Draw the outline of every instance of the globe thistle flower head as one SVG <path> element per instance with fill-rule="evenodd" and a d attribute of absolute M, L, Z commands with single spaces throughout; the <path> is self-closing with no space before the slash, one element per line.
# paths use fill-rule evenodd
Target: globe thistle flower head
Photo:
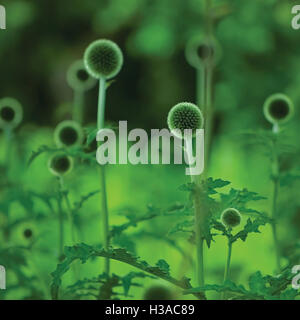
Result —
<path fill-rule="evenodd" d="M 274 94 L 267 98 L 264 104 L 263 108 L 264 114 L 266 118 L 270 123 L 275 124 L 282 124 L 288 122 L 292 117 L 294 113 L 294 105 L 290 98 L 284 94 L 278 93 Z"/>
<path fill-rule="evenodd" d="M 122 67 L 123 63 L 123 55 L 121 50 L 117 44 L 109 40 L 103 39 L 95 41 L 89 45 L 84 54 L 84 62 L 86 69 L 91 76 L 97 79 L 103 78 L 108 79 L 112 78 L 117 75 L 120 71 Z"/>
<path fill-rule="evenodd" d="M 78 146 L 82 144 L 84 139 L 84 133 L 82 128 L 80 124 L 75 121 L 69 120 L 65 120 L 57 125 L 54 132 L 54 138 L 55 142 L 58 147 L 71 147 Z"/>
<path fill-rule="evenodd" d="M 23 110 L 21 105 L 16 99 L 10 98 L 4 98 L 0 100 L 0 127 L 4 129 L 13 129 L 17 127 L 21 122 L 23 118 Z"/>
<path fill-rule="evenodd" d="M 209 64 L 214 65 L 219 61 L 221 54 L 220 46 L 218 44 L 215 39 L 211 38 L 208 39 L 204 38 L 195 37 L 190 40 L 187 45 L 185 52 L 186 58 L 189 64 L 193 67 L 197 69 L 203 68 L 204 66 Z"/>
<path fill-rule="evenodd" d="M 86 70 L 84 63 L 82 60 L 78 60 L 71 65 L 67 73 L 67 81 L 70 87 L 75 91 L 80 91 L 82 92 L 87 91 L 91 89 L 95 86 L 96 82 L 96 80 L 92 77 L 90 75 Z"/>
<path fill-rule="evenodd" d="M 178 137 L 182 137 L 185 129 L 191 129 L 194 136 L 197 129 L 202 129 L 204 124 L 204 120 L 203 115 L 201 111 L 195 104 L 187 102 L 183 102 L 174 106 L 169 112 L 167 121 L 169 129 Z M 180 129 L 180 133 L 175 131 Z"/>
<path fill-rule="evenodd" d="M 237 226 L 241 223 L 241 216 L 240 212 L 236 209 L 232 208 L 227 208 L 229 209 L 224 210 L 222 214 L 221 215 L 221 221 L 224 226 L 228 228 L 233 228 Z"/>
<path fill-rule="evenodd" d="M 48 165 L 48 167 L 51 173 L 56 176 L 62 176 L 67 174 L 72 171 L 73 167 L 73 159 L 70 157 L 64 154 L 58 154 L 60 153 L 53 155 L 50 159 Z"/>

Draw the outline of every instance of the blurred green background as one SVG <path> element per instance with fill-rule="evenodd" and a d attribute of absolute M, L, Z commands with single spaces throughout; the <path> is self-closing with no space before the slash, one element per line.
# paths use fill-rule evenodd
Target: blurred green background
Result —
<path fill-rule="evenodd" d="M 81 58 L 88 44 L 97 38 L 108 38 L 118 43 L 124 54 L 124 67 L 108 91 L 106 117 L 110 124 L 126 119 L 130 128 L 165 128 L 167 115 L 171 107 L 181 101 L 196 101 L 195 71 L 186 61 L 184 51 L 189 38 L 204 32 L 204 0 L 81 0 L 65 1 L 47 0 L 39 1 L 3 0 L 7 15 L 7 30 L 0 32 L 0 97 L 11 96 L 21 101 L 24 109 L 24 121 L 17 131 L 13 148 L 14 156 L 9 169 L 11 183 L 4 182 L 5 170 L 1 172 L 3 182 L 0 191 L 0 227 L 9 222 L 15 222 L 8 240 L 2 235 L 0 247 L 27 246 L 28 242 L 23 235 L 24 229 L 30 227 L 34 233 L 34 244 L 25 254 L 26 261 L 20 268 L 28 278 L 33 277 L 31 284 L 18 282 L 15 274 L 8 269 L 7 292 L 1 292 L 0 297 L 8 299 L 50 298 L 49 286 L 51 279 L 50 273 L 55 270 L 57 263 L 57 217 L 40 200 L 28 205 L 28 191 L 49 192 L 56 188 L 57 182 L 47 168 L 48 155 L 43 153 L 28 169 L 27 162 L 32 152 L 42 145 L 54 146 L 53 129 L 61 121 L 71 117 L 73 94 L 66 81 L 66 72 L 73 61 Z M 256 146 L 248 147 L 237 138 L 239 132 L 246 130 L 272 129 L 263 116 L 262 105 L 268 96 L 276 92 L 284 92 L 290 96 L 296 107 L 296 116 L 286 129 L 289 142 L 299 150 L 299 132 L 300 72 L 300 32 L 291 28 L 291 8 L 295 1 L 275 0 L 214 0 L 213 4 L 214 34 L 222 49 L 222 57 L 215 69 L 213 85 L 214 108 L 212 157 L 208 169 L 209 175 L 231 181 L 234 188 L 247 188 L 269 198 L 254 204 L 253 208 L 269 213 L 271 189 L 269 161 Z M 125 222 L 124 212 L 131 211 L 138 215 L 147 212 L 147 204 L 162 208 L 187 200 L 187 195 L 177 189 L 189 179 L 184 174 L 184 166 L 108 166 L 107 174 L 108 200 L 112 226 Z M 168 218 L 158 218 L 129 230 L 121 241 L 133 252 L 153 265 L 160 259 L 167 259 L 174 277 L 185 275 L 194 279 L 193 268 L 183 269 L 181 253 L 166 241 L 169 231 L 175 222 Z M 274 256 L 270 227 L 266 226 L 259 235 L 250 235 L 246 243 L 240 241 L 234 246 L 231 279 L 245 285 L 250 274 L 258 270 L 270 274 L 274 272 Z M 280 214 L 279 235 L 283 250 L 299 240 L 300 229 L 300 211 L 299 184 L 286 186 L 280 190 Z M 85 204 L 80 213 L 81 241 L 90 244 L 99 244 L 101 239 L 100 198 L 97 194 Z M 72 203 L 78 201 L 81 195 L 99 189 L 99 182 L 95 175 L 95 167 L 77 163 L 72 173 L 66 177 L 66 185 L 69 189 Z M 222 282 L 226 253 L 226 241 L 219 237 L 210 250 L 206 250 L 206 265 L 207 283 Z M 97 111 L 97 87 L 86 94 L 84 125 L 95 124 Z M 95 277 L 102 270 L 103 260 L 99 259 L 80 266 L 80 277 Z M 133 269 L 123 264 L 112 261 L 112 272 L 122 275 Z M 183 250 L 191 251 L 191 245 L 179 234 L 174 239 Z M 143 298 L 144 288 L 132 288 L 131 293 L 135 299 Z M 0 134 L 1 160 L 5 158 L 4 137 Z M 71 272 L 64 277 L 64 286 L 72 283 Z M 287 156 L 286 163 L 299 163 L 299 154 L 291 160 Z M 142 281 L 146 288 L 157 281 L 146 279 Z M 19 262 L 17 258 L 11 263 L 16 267 Z M 67 246 L 71 242 L 67 236 Z"/>

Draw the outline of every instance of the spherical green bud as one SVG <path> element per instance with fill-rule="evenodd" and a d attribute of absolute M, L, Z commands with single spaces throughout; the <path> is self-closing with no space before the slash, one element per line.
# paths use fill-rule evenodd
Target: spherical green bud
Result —
<path fill-rule="evenodd" d="M 12 129 L 18 126 L 21 122 L 23 118 L 23 110 L 21 105 L 16 99 L 10 98 L 4 98 L 0 100 L 0 127 L 4 129 L 6 128 L 8 129 Z"/>
<path fill-rule="evenodd" d="M 215 65 L 219 60 L 221 55 L 220 51 L 221 51 L 219 46 L 217 42 L 212 38 L 207 39 L 203 38 L 195 37 L 190 40 L 187 45 L 185 50 L 186 58 L 189 64 L 194 68 L 199 69 L 208 64 Z"/>
<path fill-rule="evenodd" d="M 92 42 L 88 47 L 85 52 L 84 57 L 84 63 L 89 74 L 93 77 L 97 79 L 104 78 L 108 79 L 112 78 L 117 75 L 120 71 L 122 67 L 123 63 L 123 56 L 122 52 L 117 44 L 109 40 L 102 39 Z"/>
<path fill-rule="evenodd" d="M 96 83 L 96 80 L 92 77 L 90 75 L 86 70 L 84 63 L 82 60 L 78 60 L 71 65 L 67 73 L 67 81 L 70 87 L 75 91 L 80 91 L 82 92 L 87 91 L 94 87 Z"/>
<path fill-rule="evenodd" d="M 48 165 L 48 167 L 51 173 L 57 176 L 62 176 L 68 173 L 72 170 L 73 166 L 73 159 L 67 155 L 58 153 L 58 154 L 53 155 L 50 159 Z"/>
<path fill-rule="evenodd" d="M 224 210 L 222 214 L 221 215 L 221 221 L 225 227 L 226 226 L 228 228 L 233 228 L 237 226 L 241 223 L 241 215 L 239 211 L 233 208 L 229 208 L 225 210 Z"/>
<path fill-rule="evenodd" d="M 171 291 L 167 288 L 163 286 L 157 286 L 159 285 L 151 287 L 148 289 L 147 289 L 144 295 L 144 300 L 173 300 L 174 298 L 174 297 Z"/>
<path fill-rule="evenodd" d="M 168 126 L 171 131 L 174 131 L 175 129 L 180 130 L 180 133 L 175 133 L 176 136 L 182 137 L 185 129 L 189 129 L 193 130 L 193 135 L 195 135 L 195 129 L 202 129 L 204 124 L 204 119 L 201 111 L 195 104 L 187 102 L 183 102 L 174 106 L 169 112 L 167 122 L 168 122 Z"/>
<path fill-rule="evenodd" d="M 292 117 L 294 113 L 294 105 L 290 98 L 284 94 L 278 93 L 274 94 L 267 98 L 265 102 L 263 107 L 264 113 L 265 116 L 268 121 L 273 124 L 280 124 L 288 122 Z"/>
<path fill-rule="evenodd" d="M 84 139 L 84 133 L 82 128 L 78 122 L 70 120 L 65 120 L 57 125 L 54 132 L 54 139 L 57 146 L 62 147 L 71 147 L 78 146 L 82 144 Z"/>

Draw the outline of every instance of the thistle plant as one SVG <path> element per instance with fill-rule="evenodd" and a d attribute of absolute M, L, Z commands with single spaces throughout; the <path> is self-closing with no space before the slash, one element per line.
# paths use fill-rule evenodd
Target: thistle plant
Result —
<path fill-rule="evenodd" d="M 191 129 L 194 136 L 195 134 L 195 130 L 203 128 L 204 123 L 204 119 L 201 111 L 196 105 L 187 102 L 183 102 L 176 105 L 171 109 L 168 115 L 168 120 L 167 120 L 170 131 L 179 130 L 183 131 L 186 129 Z M 199 286 L 204 286 L 204 253 L 203 255 L 204 239 L 203 233 L 204 231 L 204 224 L 205 218 L 204 211 L 201 211 L 200 197 L 201 191 L 200 184 L 198 176 L 191 175 L 191 181 L 194 185 L 193 202 L 194 202 L 195 224 L 196 243 L 197 253 L 197 277 Z M 191 154 L 192 150 L 185 149 L 188 154 L 188 158 L 191 158 Z M 181 138 L 183 138 L 183 132 L 181 132 Z M 176 136 L 180 137 L 179 132 Z"/>
<path fill-rule="evenodd" d="M 84 140 L 84 134 L 83 130 L 81 126 L 78 122 L 70 120 L 65 120 L 57 125 L 54 132 L 54 138 L 55 142 L 58 147 L 73 147 L 82 145 L 82 144 Z"/>
<path fill-rule="evenodd" d="M 196 37 L 191 39 L 187 44 L 185 52 L 186 56 L 186 59 L 191 66 L 196 69 L 196 104 L 203 110 L 205 121 L 205 158 L 206 156 L 205 165 L 209 159 L 213 116 L 212 89 L 212 81 L 214 68 L 220 58 L 220 48 L 215 39 L 210 36 L 204 37 Z"/>
<path fill-rule="evenodd" d="M 117 44 L 109 40 L 103 39 L 95 41 L 88 46 L 84 54 L 84 62 L 86 69 L 91 76 L 99 81 L 98 111 L 97 120 L 97 129 L 99 130 L 104 128 L 105 122 L 106 85 L 106 81 L 116 76 L 121 70 L 123 63 L 123 54 Z M 109 251 L 109 217 L 107 201 L 105 171 L 105 167 L 101 165 L 101 183 L 102 205 L 103 227 L 104 248 Z M 110 267 L 110 262 L 108 258 L 105 259 L 105 272 L 109 275 Z"/>
<path fill-rule="evenodd" d="M 226 235 L 227 233 L 228 243 L 228 248 L 227 259 L 225 267 L 224 276 L 224 285 L 228 279 L 230 267 L 232 253 L 232 249 L 233 241 L 231 232 L 233 228 L 234 228 L 240 225 L 241 221 L 241 215 L 239 211 L 237 209 L 233 208 L 228 208 L 223 211 L 221 215 L 221 221 L 227 230 Z M 222 295 L 222 299 L 225 299 L 226 295 L 226 291 L 223 291 Z"/>
<path fill-rule="evenodd" d="M 21 105 L 16 99 L 12 98 L 4 98 L 0 100 L 0 127 L 3 131 L 5 136 L 6 150 L 6 158 L 5 163 L 8 168 L 9 166 L 11 154 L 11 148 L 13 140 L 14 133 L 14 129 L 20 124 L 23 118 L 23 110 Z"/>
<path fill-rule="evenodd" d="M 73 217 L 70 208 L 69 200 L 66 192 L 64 189 L 64 176 L 68 174 L 72 171 L 73 167 L 73 159 L 70 157 L 62 153 L 57 153 L 52 155 L 48 163 L 48 167 L 50 172 L 58 179 L 59 185 L 59 190 L 57 202 L 58 206 L 59 216 L 59 255 L 60 259 L 63 255 L 64 241 L 64 229 L 63 206 L 63 200 L 65 200 L 68 208 L 68 215 L 71 233 L 72 235 L 72 241 L 75 242 L 75 235 Z"/>
<path fill-rule="evenodd" d="M 277 230 L 276 222 L 277 218 L 277 206 L 279 191 L 280 183 L 279 178 L 280 180 L 279 154 L 278 153 L 278 136 L 281 130 L 281 126 L 287 123 L 293 117 L 294 111 L 294 105 L 290 98 L 284 94 L 280 93 L 272 95 L 266 99 L 263 107 L 263 111 L 266 119 L 273 125 L 272 132 L 273 130 L 273 136 L 271 150 L 272 150 L 271 159 L 271 177 L 273 184 L 272 204 L 271 213 L 272 223 L 271 221 L 273 238 L 276 256 L 276 261 L 277 271 L 281 271 L 280 251 Z"/>
<path fill-rule="evenodd" d="M 74 91 L 73 114 L 73 120 L 82 125 L 84 118 L 83 110 L 84 112 L 84 102 L 85 92 L 93 88 L 96 84 L 96 80 L 92 77 L 90 75 L 86 70 L 83 60 L 78 60 L 73 63 L 70 67 L 67 73 L 67 81 L 69 85 Z"/>

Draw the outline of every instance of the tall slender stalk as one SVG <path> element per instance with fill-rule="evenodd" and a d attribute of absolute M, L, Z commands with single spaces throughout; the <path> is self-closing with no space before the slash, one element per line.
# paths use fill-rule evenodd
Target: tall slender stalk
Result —
<path fill-rule="evenodd" d="M 198 183 L 193 179 L 195 182 L 194 201 L 193 199 L 194 204 L 195 216 L 195 231 L 196 237 L 197 259 L 197 274 L 198 284 L 201 288 L 205 285 L 204 270 L 204 247 L 203 226 L 203 214 L 201 214 L 201 206 L 199 197 L 200 193 L 200 188 Z"/>
<path fill-rule="evenodd" d="M 68 195 L 65 189 L 64 184 L 64 180 L 62 176 L 60 177 L 59 178 L 60 186 L 63 200 L 65 200 L 65 202 L 67 210 L 66 210 L 67 212 L 69 223 L 71 233 L 72 245 L 75 245 L 76 241 L 76 236 L 74 222 L 73 214 L 71 206 Z"/>
<path fill-rule="evenodd" d="M 211 152 L 211 146 L 213 123 L 213 115 L 214 115 L 212 99 L 212 85 L 213 69 L 211 61 L 209 61 L 209 65 L 205 67 L 205 106 L 204 110 L 205 128 L 205 168 L 206 166 L 207 168 L 210 157 Z"/>
<path fill-rule="evenodd" d="M 228 249 L 226 265 L 225 264 L 224 278 L 223 283 L 224 283 L 228 280 L 230 267 L 232 251 L 232 243 L 230 239 L 228 239 Z M 226 299 L 226 293 L 224 290 L 221 295 L 221 299 L 224 300 Z"/>
<path fill-rule="evenodd" d="M 277 202 L 279 190 L 279 170 L 278 155 L 276 151 L 276 136 L 275 139 L 273 146 L 272 168 L 273 193 L 272 196 L 272 207 L 271 216 L 272 220 L 273 220 L 271 225 L 272 227 L 272 232 L 275 250 L 276 260 L 276 267 L 278 272 L 279 272 L 281 268 L 279 244 L 278 239 L 276 222 L 277 216 Z M 276 131 L 272 130 L 276 133 L 277 129 Z"/>
<path fill-rule="evenodd" d="M 204 239 L 203 232 L 204 212 L 201 208 L 200 197 L 201 193 L 200 182 L 200 176 L 196 175 L 191 175 L 191 181 L 194 185 L 193 198 L 194 209 L 195 219 L 195 228 L 197 259 L 196 269 L 198 286 L 202 287 L 205 285 L 204 268 Z M 192 149 L 187 142 L 186 152 L 191 165 L 192 153 Z"/>
<path fill-rule="evenodd" d="M 62 199 L 60 193 L 59 195 L 59 199 L 57 200 L 58 208 L 59 220 L 58 218 L 59 226 L 59 260 L 60 260 L 63 254 L 64 242 L 64 223 L 63 212 L 61 202 Z"/>
<path fill-rule="evenodd" d="M 62 201 L 60 210 L 62 210 L 62 204 L 64 199 L 66 206 L 66 210 L 69 223 L 69 226 L 71 234 L 71 239 L 72 245 L 73 247 L 76 243 L 76 238 L 73 214 L 70 202 L 64 185 L 64 181 L 63 176 L 59 176 L 59 180 L 61 199 Z M 72 267 L 73 272 L 74 276 L 74 280 L 79 278 L 79 268 L 78 263 L 74 263 Z"/>
<path fill-rule="evenodd" d="M 109 248 L 109 217 L 107 201 L 106 183 L 105 172 L 105 167 L 101 165 L 100 170 L 101 192 L 102 204 L 102 208 L 103 230 L 103 235 L 104 247 L 107 252 Z M 105 111 L 106 91 L 106 82 L 105 78 L 101 77 L 99 83 L 98 111 L 97 122 L 97 129 L 99 130 L 104 128 Z M 105 262 L 105 271 L 109 276 L 110 268 L 110 259 L 106 257 Z"/>
<path fill-rule="evenodd" d="M 214 47 L 214 51 L 209 55 L 207 63 L 205 66 L 205 108 L 204 112 L 205 126 L 205 166 L 207 167 L 210 158 L 211 152 L 212 129 L 214 112 L 213 110 L 212 95 L 212 85 L 214 60 L 214 56 L 216 53 Z M 205 23 L 206 35 L 208 39 L 211 39 L 213 35 L 213 22 L 211 14 L 212 12 L 212 0 L 205 0 L 205 17 L 206 15 Z"/>

